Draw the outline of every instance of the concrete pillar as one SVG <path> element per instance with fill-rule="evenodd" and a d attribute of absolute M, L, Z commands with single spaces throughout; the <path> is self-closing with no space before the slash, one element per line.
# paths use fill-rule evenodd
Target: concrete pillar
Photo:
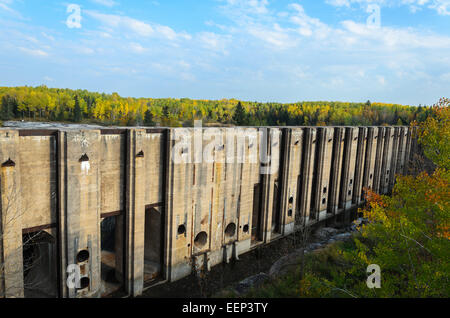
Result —
<path fill-rule="evenodd" d="M 378 129 L 377 146 L 376 155 L 374 176 L 373 187 L 373 191 L 380 194 L 382 173 L 381 168 L 382 170 L 383 157 L 385 141 L 386 127 L 379 127 Z"/>
<path fill-rule="evenodd" d="M 230 236 L 230 227 L 227 231 L 227 227 L 233 222 L 224 223 L 224 244 L 229 244 L 235 240 L 235 256 L 249 250 L 251 246 L 251 230 L 250 232 L 252 217 L 254 193 L 254 185 L 259 182 L 260 176 L 259 146 L 258 129 L 254 128 L 242 128 L 237 129 L 236 141 L 238 145 L 242 145 L 243 161 L 240 165 L 241 173 L 239 185 L 239 199 L 237 219 L 235 223 L 237 227 L 235 236 Z M 218 197 L 218 201 L 221 201 Z"/>
<path fill-rule="evenodd" d="M 362 196 L 363 194 L 363 182 L 365 162 L 366 151 L 368 132 L 368 127 L 359 127 L 358 141 L 357 152 L 356 160 L 354 188 L 352 201 L 354 205 L 360 205 L 363 200 Z"/>
<path fill-rule="evenodd" d="M 168 163 L 169 167 L 168 171 L 167 204 L 167 242 L 166 246 L 168 254 L 165 259 L 165 266 L 167 269 L 167 277 L 169 281 L 174 281 L 184 277 L 190 274 L 192 269 L 192 253 L 195 234 L 193 231 L 194 213 L 195 205 L 194 197 L 191 190 L 194 185 L 194 176 L 197 172 L 194 168 L 191 140 L 193 137 L 193 129 L 186 129 L 177 128 L 169 130 Z"/>
<path fill-rule="evenodd" d="M 414 163 L 416 156 L 418 152 L 418 146 L 419 148 L 418 139 L 417 133 L 418 135 L 418 130 L 417 126 L 413 126 L 415 127 L 410 127 L 411 134 L 410 139 L 410 149 L 409 154 L 410 162 L 409 164 L 410 168 L 414 168 Z"/>
<path fill-rule="evenodd" d="M 59 291 L 59 297 L 64 298 L 69 297 L 69 290 L 66 282 L 67 278 L 66 272 L 69 264 L 73 264 L 73 262 L 67 258 L 67 246 L 66 207 L 66 184 L 65 179 L 66 171 L 65 167 L 66 161 L 65 157 L 66 153 L 66 136 L 64 132 L 60 131 L 55 135 L 56 141 L 56 151 L 55 156 L 56 160 L 57 178 L 56 182 L 57 188 L 56 190 L 57 194 L 56 217 L 57 221 L 56 242 L 57 246 L 57 254 L 59 258 L 57 265 L 60 273 L 58 285 Z"/>
<path fill-rule="evenodd" d="M 316 180 L 314 190 L 314 202 L 312 203 L 314 206 L 314 213 L 316 213 L 316 218 L 320 221 L 327 218 L 327 212 L 329 189 L 331 170 L 333 145 L 334 129 L 329 127 L 322 127 L 318 129 L 317 155 L 315 172 L 316 174 Z"/>
<path fill-rule="evenodd" d="M 394 141 L 394 127 L 385 127 L 384 149 L 382 157 L 382 164 L 380 178 L 380 188 L 379 193 L 383 194 L 387 194 L 389 190 L 389 184 L 391 168 L 392 157 Z"/>
<path fill-rule="evenodd" d="M 280 152 L 282 140 L 282 134 L 280 129 L 272 127 L 270 128 L 261 128 L 260 130 L 262 138 L 262 146 L 260 150 L 263 154 L 261 158 L 260 176 L 262 188 L 261 207 L 262 230 L 263 234 L 262 241 L 267 242 L 281 233 L 282 230 L 279 225 L 278 228 L 272 226 L 273 222 L 280 224 L 281 219 L 280 212 L 280 205 L 277 204 L 276 197 L 280 200 L 281 190 L 281 184 L 279 179 L 281 166 L 282 166 Z"/>
<path fill-rule="evenodd" d="M 368 127 L 367 136 L 366 148 L 364 169 L 363 184 L 363 189 L 368 189 L 372 190 L 374 185 L 375 168 L 377 157 L 376 159 L 377 151 L 377 146 L 379 135 L 378 136 L 379 131 L 379 127 Z M 361 197 L 361 201 L 365 198 Z"/>
<path fill-rule="evenodd" d="M 101 256 L 100 235 L 99 160 L 100 131 L 94 130 L 84 131 L 65 131 L 65 148 L 66 154 L 65 158 L 66 182 L 64 186 L 66 190 L 65 202 L 66 208 L 65 222 L 66 222 L 64 243 L 67 253 L 67 265 L 75 264 L 79 265 L 82 276 L 87 285 L 85 289 L 69 288 L 67 297 L 100 297 L 101 291 Z"/>
<path fill-rule="evenodd" d="M 396 168 L 396 174 L 398 174 L 403 175 L 404 173 L 406 154 L 407 139 L 408 133 L 408 127 L 404 126 L 400 127 L 399 138 L 399 146 L 397 163 Z"/>
<path fill-rule="evenodd" d="M 304 128 L 303 150 L 302 169 L 301 193 L 300 206 L 300 212 L 301 216 L 305 218 L 307 224 L 311 224 L 317 222 L 316 214 L 315 216 L 314 211 L 314 207 L 311 201 L 314 185 L 313 183 L 315 179 L 316 146 L 317 142 L 317 132 L 316 128 L 308 127 L 310 128 Z"/>
<path fill-rule="evenodd" d="M 333 215 L 338 214 L 339 210 L 339 199 L 341 183 L 343 158 L 345 138 L 345 127 L 334 127 L 333 150 L 331 168 L 331 173 L 330 186 L 328 200 L 328 212 Z"/>
<path fill-rule="evenodd" d="M 408 127 L 407 132 L 406 144 L 405 153 L 405 161 L 403 173 L 406 175 L 409 173 L 410 166 L 411 160 L 411 156 L 412 136 L 412 128 L 410 127 Z"/>
<path fill-rule="evenodd" d="M 393 139 L 392 152 L 390 166 L 389 182 L 388 183 L 387 192 L 390 193 L 392 192 L 395 182 L 395 177 L 397 169 L 397 165 L 399 158 L 401 154 L 399 152 L 401 133 L 401 128 L 399 127 L 393 127 L 393 129 L 394 133 L 392 138 L 390 139 Z"/>
<path fill-rule="evenodd" d="M 140 154 L 143 150 L 144 146 L 146 131 L 142 129 L 132 129 L 127 131 L 126 150 L 127 154 L 126 171 L 126 197 L 125 199 L 126 245 L 125 288 L 130 295 L 135 296 L 142 294 L 144 279 L 144 253 L 145 229 L 145 152 L 144 157 Z"/>
<path fill-rule="evenodd" d="M 357 154 L 358 136 L 359 133 L 358 128 L 352 127 L 346 127 L 345 132 L 345 141 L 343 162 L 340 197 L 340 207 L 346 210 L 351 208 L 353 206 L 352 199 L 354 190 L 355 180 L 356 156 Z"/>
<path fill-rule="evenodd" d="M 303 135 L 302 129 L 298 128 L 284 128 L 283 133 L 282 158 L 283 158 L 280 169 L 281 169 L 281 195 L 279 199 L 284 228 L 283 234 L 288 235 L 294 231 L 296 222 L 300 225 L 301 221 L 297 219 L 297 210 L 299 197 L 298 196 L 298 189 L 302 155 Z"/>
<path fill-rule="evenodd" d="M 22 211 L 21 200 L 21 187 L 19 175 L 20 167 L 20 163 L 18 160 L 18 152 L 19 136 L 18 131 L 6 130 L 1 129 L 0 132 L 0 237 L 0 296 L 11 297 L 24 297 L 23 268 L 22 235 L 22 220 L 26 211 Z"/>

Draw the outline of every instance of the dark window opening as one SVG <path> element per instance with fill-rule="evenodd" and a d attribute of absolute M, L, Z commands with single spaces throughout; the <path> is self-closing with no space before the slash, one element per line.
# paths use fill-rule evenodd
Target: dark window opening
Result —
<path fill-rule="evenodd" d="M 156 280 L 160 278 L 162 274 L 162 248 L 163 242 L 162 237 L 164 220 L 160 208 L 151 208 L 146 210 L 145 214 L 144 259 L 144 282 L 148 283 Z M 185 224 L 180 224 L 177 229 L 177 233 L 183 238 L 187 230 Z"/>
<path fill-rule="evenodd" d="M 277 185 L 278 180 L 274 181 L 276 182 L 274 186 L 273 202 L 272 211 L 272 227 L 271 225 L 272 232 L 275 232 L 280 233 L 281 230 L 279 225 L 281 217 L 280 216 L 280 209 L 281 209 L 279 205 L 279 196 L 278 183 Z M 289 208 L 292 208 L 293 198 L 294 197 L 290 197 L 289 202 Z"/>
<path fill-rule="evenodd" d="M 123 254 L 121 253 L 123 244 L 123 216 L 119 215 L 120 216 L 113 216 L 102 219 L 100 226 L 101 228 L 101 279 L 103 291 L 103 295 L 107 295 L 121 288 L 123 280 Z"/>
<path fill-rule="evenodd" d="M 252 241 L 255 242 L 260 240 L 261 234 L 261 228 L 260 230 L 261 224 L 261 211 L 260 207 L 261 195 L 261 188 L 259 183 L 254 185 L 253 204 L 252 218 L 251 229 L 251 233 Z"/>
<path fill-rule="evenodd" d="M 186 233 L 186 228 L 184 224 L 182 224 L 178 226 L 178 230 L 177 231 L 178 235 L 182 235 Z"/>
<path fill-rule="evenodd" d="M 231 223 L 229 224 L 228 224 L 225 230 L 225 234 L 227 238 L 231 238 L 234 237 L 234 236 L 236 232 L 236 225 L 235 223 Z"/>
<path fill-rule="evenodd" d="M 27 298 L 56 298 L 58 293 L 57 288 L 57 250 L 56 241 L 53 236 L 45 231 L 27 233 L 22 236 L 23 244 L 23 268 L 24 290 L 24 296 Z"/>
<path fill-rule="evenodd" d="M 207 244 L 208 236 L 206 232 L 203 231 L 199 233 L 195 236 L 194 243 L 195 247 L 199 248 L 199 249 L 204 247 Z"/>
<path fill-rule="evenodd" d="M 89 287 L 90 283 L 90 279 L 87 277 L 82 277 L 80 280 L 80 289 L 84 289 Z"/>
<path fill-rule="evenodd" d="M 77 261 L 78 263 L 82 263 L 88 261 L 89 257 L 89 251 L 87 250 L 82 250 L 78 252 L 77 257 Z"/>

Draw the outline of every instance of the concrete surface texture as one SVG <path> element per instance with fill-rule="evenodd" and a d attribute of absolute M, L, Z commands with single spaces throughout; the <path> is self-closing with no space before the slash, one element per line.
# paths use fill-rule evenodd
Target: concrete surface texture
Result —
<path fill-rule="evenodd" d="M 416 148 L 413 131 L 408 127 L 255 127 L 233 128 L 125 128 L 104 129 L 97 127 L 38 129 L 10 127 L 0 129 L 0 297 L 102 297 L 121 289 L 131 296 L 140 295 L 145 286 L 179 279 L 199 270 L 207 270 L 220 263 L 227 263 L 256 247 L 292 233 L 298 226 L 309 225 L 341 215 L 364 202 L 364 189 L 369 188 L 381 193 L 390 193 L 395 183 L 395 174 L 408 172 L 408 164 Z"/>

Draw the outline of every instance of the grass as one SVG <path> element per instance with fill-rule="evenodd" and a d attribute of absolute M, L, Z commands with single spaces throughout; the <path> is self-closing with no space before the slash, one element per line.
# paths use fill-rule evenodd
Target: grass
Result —
<path fill-rule="evenodd" d="M 326 247 L 307 254 L 305 256 L 305 268 L 303 277 L 301 277 L 300 269 L 300 265 L 294 267 L 283 276 L 268 281 L 262 285 L 251 290 L 246 295 L 238 295 L 230 290 L 224 291 L 223 297 L 260 298 L 298 298 L 321 297 L 329 297 L 346 298 L 355 296 L 347 289 L 352 289 L 353 285 L 357 284 L 362 280 L 364 283 L 366 278 L 364 274 L 354 279 L 349 279 L 347 273 L 353 266 L 344 257 L 342 252 L 356 250 L 356 246 L 353 240 L 349 240 L 344 242 L 338 242 L 331 244 Z"/>

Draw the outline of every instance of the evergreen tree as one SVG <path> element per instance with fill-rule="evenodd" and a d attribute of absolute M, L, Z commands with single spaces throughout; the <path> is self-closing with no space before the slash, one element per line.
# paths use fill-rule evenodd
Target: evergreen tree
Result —
<path fill-rule="evenodd" d="M 153 126 L 154 124 L 153 119 L 153 115 L 150 110 L 147 110 L 144 115 L 144 125 L 147 126 Z"/>
<path fill-rule="evenodd" d="M 0 119 L 5 120 L 9 120 L 15 117 L 16 117 L 18 111 L 17 108 L 17 103 L 16 99 L 8 95 L 4 95 L 1 100 L 0 115 Z"/>
<path fill-rule="evenodd" d="M 141 112 L 139 111 L 137 111 L 135 117 L 135 119 L 136 125 L 141 126 L 143 121 L 142 118 Z"/>
<path fill-rule="evenodd" d="M 246 121 L 246 112 L 240 101 L 239 101 L 235 109 L 234 115 L 233 116 L 233 120 L 235 123 L 236 124 L 240 126 L 245 125 Z"/>
<path fill-rule="evenodd" d="M 82 118 L 82 111 L 81 109 L 79 100 L 78 95 L 75 95 L 75 104 L 73 114 L 73 118 L 74 122 L 78 122 L 77 123 L 81 122 Z"/>

